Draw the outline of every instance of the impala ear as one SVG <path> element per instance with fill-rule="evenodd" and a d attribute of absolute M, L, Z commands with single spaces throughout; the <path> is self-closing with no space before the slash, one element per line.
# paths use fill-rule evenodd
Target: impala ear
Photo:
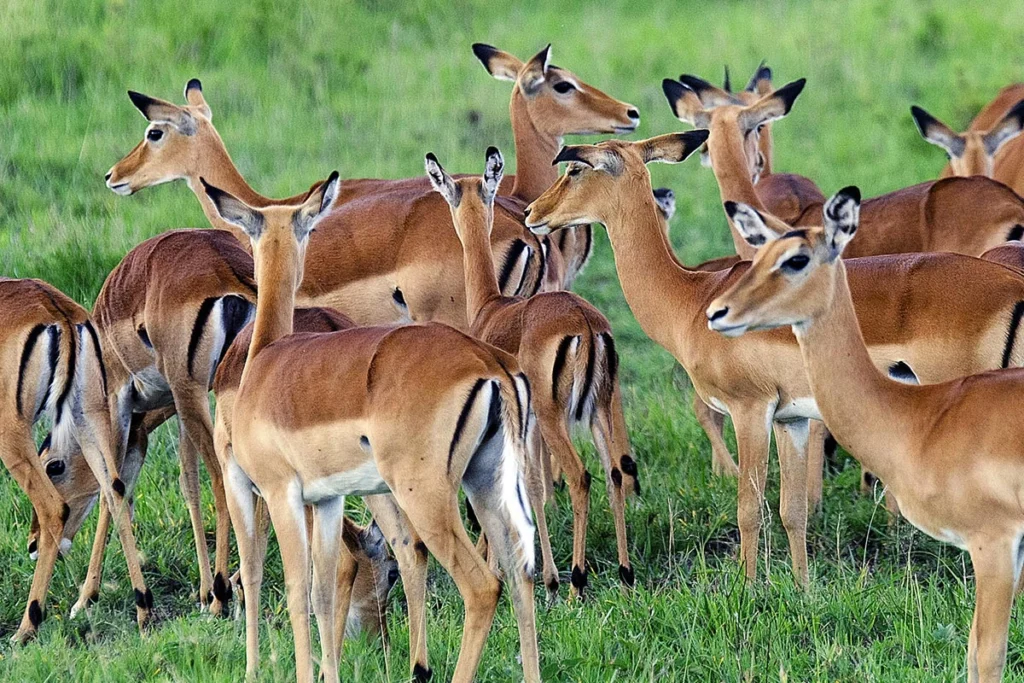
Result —
<path fill-rule="evenodd" d="M 200 178 L 201 184 L 220 218 L 242 229 L 254 242 L 259 239 L 264 229 L 265 223 L 263 215 L 257 210 L 249 206 L 232 195 L 207 183 L 204 178 Z"/>
<path fill-rule="evenodd" d="M 724 65 L 724 69 L 723 90 L 728 93 L 732 92 L 730 73 L 728 65 Z"/>
<path fill-rule="evenodd" d="M 508 53 L 483 43 L 473 43 L 472 48 L 473 52 L 493 77 L 497 79 L 515 82 L 523 65 L 522 61 Z"/>
<path fill-rule="evenodd" d="M 779 234 L 768 227 L 764 217 L 756 209 L 746 204 L 727 200 L 723 205 L 727 215 L 746 242 L 754 248 L 759 248 L 778 238 Z"/>
<path fill-rule="evenodd" d="M 925 140 L 943 149 L 952 158 L 958 158 L 963 155 L 966 144 L 964 138 L 937 119 L 921 108 L 915 105 L 911 109 L 911 114 L 920 133 Z"/>
<path fill-rule="evenodd" d="M 698 130 L 667 134 L 634 143 L 640 147 L 643 160 L 645 164 L 655 162 L 678 163 L 684 160 L 705 143 L 709 135 L 709 130 Z"/>
<path fill-rule="evenodd" d="M 1009 110 L 1000 122 L 984 135 L 983 140 L 986 152 L 990 156 L 995 156 L 1001 146 L 1021 133 L 1024 128 L 1024 99 Z"/>
<path fill-rule="evenodd" d="M 676 202 L 674 192 L 668 188 L 658 188 L 653 191 L 653 195 L 664 220 L 669 221 L 673 217 L 676 210 Z"/>
<path fill-rule="evenodd" d="M 454 208 L 459 206 L 461 199 L 461 191 L 450 176 L 442 167 L 434 154 L 431 152 L 425 156 L 425 168 L 432 187 L 443 197 L 450 206 Z"/>
<path fill-rule="evenodd" d="M 519 82 L 520 87 L 524 94 L 528 96 L 534 95 L 538 92 L 545 81 L 550 63 L 551 45 L 549 44 L 528 61 L 524 67 Z"/>
<path fill-rule="evenodd" d="M 197 109 L 202 116 L 209 120 L 212 119 L 212 113 L 203 95 L 201 80 L 194 78 L 189 80 L 185 87 L 184 96 L 189 105 Z"/>
<path fill-rule="evenodd" d="M 483 198 L 486 204 L 492 203 L 497 192 L 503 177 L 504 165 L 504 161 L 501 152 L 495 147 L 492 146 L 487 149 L 485 159 L 485 168 L 482 180 L 482 190 L 485 195 Z"/>
<path fill-rule="evenodd" d="M 360 541 L 362 546 L 368 557 L 372 560 L 381 559 L 386 556 L 386 546 L 384 536 L 380 528 L 374 520 L 369 526 L 360 532 Z"/>
<path fill-rule="evenodd" d="M 691 89 L 697 95 L 704 108 L 711 108 L 732 104 L 741 104 L 741 101 L 736 98 L 728 92 L 715 86 L 709 82 L 698 77 L 686 74 L 682 74 L 679 79 L 681 83 Z"/>
<path fill-rule="evenodd" d="M 171 125 L 184 135 L 193 135 L 196 131 L 196 123 L 194 117 L 186 110 L 169 102 L 155 98 L 133 91 L 128 91 L 129 98 L 148 121 L 155 123 L 165 123 Z"/>
<path fill-rule="evenodd" d="M 293 216 L 293 227 L 299 240 L 303 239 L 314 230 L 319 222 L 327 213 L 336 198 L 340 182 L 338 172 L 334 170 L 326 180 L 310 192 L 304 203 L 298 208 Z"/>
<path fill-rule="evenodd" d="M 824 227 L 827 243 L 830 249 L 830 255 L 833 260 L 840 256 L 845 247 L 854 236 L 858 228 L 861 197 L 860 190 L 855 186 L 850 186 L 841 190 L 828 200 L 823 208 Z"/>
<path fill-rule="evenodd" d="M 664 79 L 662 83 L 663 91 L 674 114 L 679 120 L 699 128 L 707 128 L 710 124 L 710 114 L 704 110 L 704 105 L 694 91 L 681 83 L 670 79 Z"/>
<path fill-rule="evenodd" d="M 575 162 L 583 164 L 597 170 L 603 170 L 615 175 L 621 172 L 623 164 L 622 158 L 617 152 L 594 145 L 575 145 L 563 147 L 554 160 L 553 165 L 564 162 L 568 163 Z"/>
<path fill-rule="evenodd" d="M 766 95 L 772 91 L 772 72 L 763 59 L 757 69 L 746 86 L 745 91 L 762 95 Z"/>
<path fill-rule="evenodd" d="M 739 115 L 739 123 L 744 131 L 752 130 L 758 126 L 781 118 L 789 113 L 796 99 L 802 91 L 806 83 L 806 79 L 799 79 L 788 84 L 768 95 L 746 109 Z"/>

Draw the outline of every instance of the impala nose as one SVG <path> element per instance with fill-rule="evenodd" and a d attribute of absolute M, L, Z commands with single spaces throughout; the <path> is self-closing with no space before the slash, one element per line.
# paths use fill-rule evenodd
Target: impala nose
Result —
<path fill-rule="evenodd" d="M 108 171 L 105 175 L 105 180 L 108 182 L 112 174 L 112 172 Z"/>
<path fill-rule="evenodd" d="M 640 114 L 638 110 L 634 108 L 627 110 L 627 117 L 635 122 L 640 120 Z"/>
<path fill-rule="evenodd" d="M 528 218 L 531 212 L 531 208 L 529 206 L 525 208 L 524 209 L 524 218 Z"/>
<path fill-rule="evenodd" d="M 729 307 L 724 307 L 714 311 L 709 311 L 707 315 L 708 319 L 713 322 L 722 318 L 729 313 Z"/>
<path fill-rule="evenodd" d="M 391 568 L 388 573 L 388 578 L 387 576 L 389 586 L 393 586 L 400 577 L 400 571 L 396 568 Z"/>

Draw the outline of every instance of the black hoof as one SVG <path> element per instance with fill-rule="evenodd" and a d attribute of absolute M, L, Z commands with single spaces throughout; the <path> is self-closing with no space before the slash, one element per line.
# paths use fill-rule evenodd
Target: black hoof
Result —
<path fill-rule="evenodd" d="M 628 587 L 633 587 L 635 579 L 632 567 L 620 565 L 619 568 L 619 574 L 621 582 Z"/>
<path fill-rule="evenodd" d="M 151 591 L 148 587 L 144 593 L 137 589 L 134 590 L 135 602 L 138 609 L 152 609 L 153 605 L 153 596 Z"/>
<path fill-rule="evenodd" d="M 38 628 L 42 621 L 43 621 L 44 615 L 39 603 L 37 600 L 33 600 L 29 605 L 28 610 L 28 618 L 34 629 Z"/>
<path fill-rule="evenodd" d="M 574 567 L 571 576 L 571 584 L 576 590 L 579 596 L 582 598 L 588 582 L 588 578 L 586 570 L 581 569 L 578 567 Z"/>
<path fill-rule="evenodd" d="M 224 580 L 223 576 L 218 572 L 214 578 L 213 589 L 213 595 L 223 604 L 227 604 L 232 599 L 232 588 L 230 582 Z"/>
<path fill-rule="evenodd" d="M 426 682 L 431 680 L 432 676 L 432 670 L 424 667 L 418 663 L 414 666 L 413 673 L 413 677 L 416 682 Z"/>

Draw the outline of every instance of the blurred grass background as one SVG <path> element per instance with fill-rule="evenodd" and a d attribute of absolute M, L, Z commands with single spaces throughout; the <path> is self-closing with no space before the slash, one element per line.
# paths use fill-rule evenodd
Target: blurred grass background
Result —
<path fill-rule="evenodd" d="M 126 0 L 5 0 L 0 15 L 0 275 L 44 278 L 89 307 L 109 270 L 139 241 L 173 227 L 207 225 L 198 203 L 182 182 L 121 199 L 104 188 L 103 173 L 139 140 L 146 124 L 124 94 L 130 88 L 179 103 L 186 80 L 200 77 L 217 126 L 237 164 L 255 189 L 272 196 L 290 196 L 336 167 L 343 177 L 401 177 L 422 174 L 422 154 L 433 149 L 452 172 L 479 172 L 484 147 L 495 143 L 513 157 L 507 108 L 511 85 L 490 79 L 468 47 L 479 40 L 526 58 L 551 41 L 554 62 L 641 110 L 642 123 L 633 140 L 681 128 L 661 95 L 660 80 L 687 71 L 720 82 L 724 63 L 740 86 L 763 58 L 774 69 L 776 86 L 806 76 L 809 84 L 788 118 L 775 126 L 775 169 L 813 177 L 826 193 L 855 182 L 870 196 L 935 177 L 944 162 L 940 152 L 920 139 L 908 112 L 914 103 L 959 128 L 1004 85 L 1021 79 L 1024 4 L 1010 0 L 969 3 L 898 0 L 715 2 L 525 2 L 521 3 L 360 1 L 155 3 Z M 793 587 L 773 482 L 759 583 L 744 589 L 736 564 L 735 483 L 711 477 L 708 444 L 689 411 L 690 383 L 671 358 L 643 336 L 621 297 L 605 235 L 599 228 L 596 253 L 577 288 L 612 319 L 621 352 L 629 423 L 645 493 L 627 513 L 639 587 L 627 594 L 617 586 L 613 528 L 600 481 L 594 487 L 589 552 L 592 591 L 585 605 L 558 604 L 538 612 L 542 666 L 547 679 L 580 681 L 699 680 L 961 680 L 974 593 L 965 555 L 902 526 L 887 526 L 884 509 L 856 492 L 857 470 L 847 458 L 835 464 L 826 481 L 824 512 L 809 525 L 813 584 L 807 593 Z M 138 535 L 162 622 L 141 640 L 133 624 L 130 592 L 119 550 L 109 554 L 104 592 L 89 616 L 66 620 L 86 570 L 92 522 L 57 569 L 39 641 L 19 650 L 0 645 L 0 678 L 7 680 L 239 680 L 244 674 L 243 623 L 202 617 L 195 608 L 198 579 L 189 525 L 177 486 L 176 427 L 169 426 L 154 440 L 137 494 Z M 674 188 L 679 206 L 672 237 L 684 262 L 693 263 L 732 251 L 713 175 L 695 161 L 652 167 L 655 185 Z M 0 634 L 14 633 L 33 569 L 25 549 L 30 507 L 8 476 L 0 484 Z M 342 680 L 406 680 L 408 649 L 404 609 L 400 598 L 391 604 L 391 645 L 351 640 L 343 657 Z M 261 680 L 286 680 L 295 674 L 277 551 L 270 549 Z M 431 662 L 440 681 L 452 675 L 463 610 L 450 580 L 435 566 L 429 602 Z M 477 678 L 497 682 L 521 677 L 514 619 L 503 601 Z M 549 512 L 559 566 L 568 567 L 571 545 L 568 497 Z M 1022 677 L 1022 635 L 1016 622 L 1011 627 L 1008 678 Z M 600 478 L 600 469 L 588 446 L 589 469 Z M 212 528 L 212 498 L 205 494 L 208 528 Z"/>

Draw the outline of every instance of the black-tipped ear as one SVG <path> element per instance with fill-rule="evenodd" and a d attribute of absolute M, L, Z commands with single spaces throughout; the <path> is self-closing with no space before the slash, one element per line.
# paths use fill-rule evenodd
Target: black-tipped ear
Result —
<path fill-rule="evenodd" d="M 519 59 L 490 45 L 482 43 L 473 43 L 472 49 L 475 56 L 479 59 L 490 74 L 496 79 L 510 81 L 516 81 L 523 64 Z"/>
<path fill-rule="evenodd" d="M 762 92 L 759 83 L 766 82 L 770 85 L 773 75 L 771 69 L 766 65 L 765 60 L 762 60 L 744 90 L 752 93 Z"/>
<path fill-rule="evenodd" d="M 862 200 L 861 192 L 858 186 L 851 185 L 843 188 L 836 193 L 836 196 L 843 196 L 859 204 Z"/>
<path fill-rule="evenodd" d="M 553 161 L 551 165 L 558 165 L 559 163 L 578 162 L 592 167 L 592 165 L 587 159 L 580 157 L 580 150 L 579 146 L 564 146 L 559 152 Z"/>
<path fill-rule="evenodd" d="M 911 113 L 915 123 L 921 135 L 927 138 L 927 131 L 930 125 L 941 123 L 938 120 L 922 108 L 916 105 L 911 105 Z"/>
<path fill-rule="evenodd" d="M 724 67 L 724 72 L 723 89 L 728 93 L 732 92 L 731 82 L 729 68 L 727 64 Z"/>
<path fill-rule="evenodd" d="M 232 195 L 208 183 L 201 176 L 200 181 L 207 196 L 211 201 L 218 215 L 224 220 L 242 229 L 254 241 L 258 239 L 263 232 L 264 224 L 264 219 L 261 213 L 246 204 Z"/>
<path fill-rule="evenodd" d="M 461 198 L 461 192 L 455 182 L 442 167 L 435 154 L 431 152 L 426 154 L 425 159 L 425 168 L 429 180 L 434 190 L 441 194 L 448 204 L 454 207 L 459 205 Z"/>
<path fill-rule="evenodd" d="M 128 90 L 127 93 L 134 106 L 148 119 L 149 117 L 147 112 L 150 105 L 158 103 L 160 101 L 136 91 Z"/>
<path fill-rule="evenodd" d="M 323 186 L 323 195 L 320 208 L 321 213 L 329 209 L 337 195 L 340 175 L 338 171 L 334 169 L 328 177 Z"/>
<path fill-rule="evenodd" d="M 503 157 L 497 147 L 489 146 L 486 151 L 485 156 L 485 168 L 482 179 L 482 187 L 484 194 L 483 198 L 485 202 L 493 201 L 503 177 L 504 167 L 504 162 Z"/>
<path fill-rule="evenodd" d="M 1017 137 L 1024 129 L 1024 99 L 1012 107 L 1007 113 L 983 138 L 983 142 L 987 156 L 993 157 L 1005 143 Z"/>
<path fill-rule="evenodd" d="M 148 121 L 156 123 L 166 123 L 173 126 L 183 134 L 188 135 L 194 134 L 196 130 L 195 119 L 185 110 L 174 104 L 133 91 L 129 90 L 128 95 L 132 102 Z"/>
<path fill-rule="evenodd" d="M 705 93 L 717 90 L 717 88 L 704 79 L 688 74 L 682 74 L 679 78 L 680 82 L 695 92 L 699 97 Z"/>
<path fill-rule="evenodd" d="M 193 107 L 197 108 L 200 113 L 208 119 L 212 119 L 212 113 L 210 108 L 207 104 L 204 97 L 201 83 L 199 79 L 193 78 L 185 85 L 184 96 L 188 104 Z"/>
<path fill-rule="evenodd" d="M 776 239 L 780 236 L 768 226 L 764 216 L 751 206 L 729 200 L 723 203 L 723 207 L 729 219 L 746 242 L 754 248 L 759 248 Z"/>
<path fill-rule="evenodd" d="M 845 247 L 854 236 L 858 228 L 861 197 L 860 189 L 855 186 L 849 186 L 840 190 L 827 201 L 823 209 L 824 230 L 832 258 L 836 258 L 841 254 Z"/>
<path fill-rule="evenodd" d="M 801 78 L 786 85 L 775 91 L 774 97 L 779 98 L 783 104 L 784 110 L 783 114 L 788 114 L 793 104 L 804 88 L 806 83 L 806 78 Z"/>
<path fill-rule="evenodd" d="M 189 91 L 194 89 L 202 92 L 203 89 L 201 81 L 197 78 L 192 78 L 186 83 L 185 90 L 186 98 Z"/>
<path fill-rule="evenodd" d="M 689 88 L 680 82 L 672 79 L 665 78 L 662 82 L 662 90 L 674 112 L 676 105 L 684 97 L 687 92 L 692 92 Z"/>

